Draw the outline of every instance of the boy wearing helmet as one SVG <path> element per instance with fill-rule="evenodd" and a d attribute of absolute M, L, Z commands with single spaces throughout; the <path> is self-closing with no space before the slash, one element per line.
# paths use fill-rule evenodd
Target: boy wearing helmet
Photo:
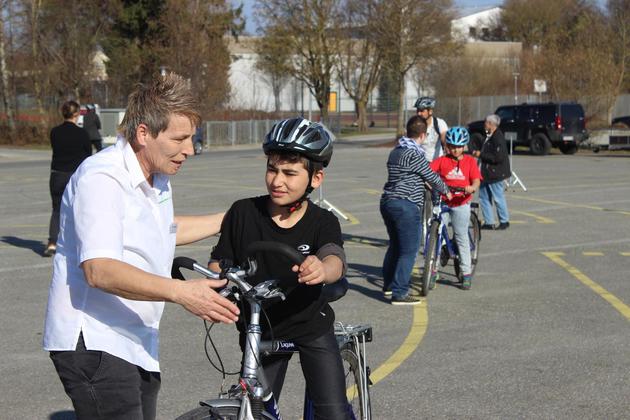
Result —
<path fill-rule="evenodd" d="M 436 100 L 432 97 L 425 96 L 417 99 L 414 105 L 417 111 L 417 115 L 425 119 L 427 123 L 427 134 L 426 139 L 423 145 L 425 152 L 426 159 L 430 162 L 434 159 L 444 154 L 445 136 L 449 127 L 444 120 L 433 116 L 433 110 L 436 104 Z"/>
<path fill-rule="evenodd" d="M 250 242 L 260 240 L 281 242 L 290 245 L 307 257 L 302 264 L 292 266 L 275 254 L 263 252 L 257 255 L 258 267 L 256 275 L 248 280 L 253 284 L 270 279 L 278 279 L 283 290 L 288 291 L 286 300 L 266 308 L 268 319 L 261 317 L 264 339 L 276 338 L 295 341 L 299 349 L 301 364 L 310 397 L 313 401 L 317 418 L 346 418 L 345 378 L 341 359 L 334 333 L 334 313 L 331 307 L 321 299 L 322 285 L 337 282 L 345 275 L 346 266 L 339 222 L 332 213 L 317 206 L 308 199 L 308 194 L 323 183 L 324 169 L 331 160 L 333 135 L 322 125 L 302 118 L 294 118 L 278 122 L 267 135 L 263 145 L 267 160 L 265 179 L 268 195 L 243 199 L 234 203 L 224 218 L 219 241 L 211 253 L 210 268 L 219 272 L 218 260 L 228 259 L 238 265 L 246 263 L 245 248 Z M 279 398 L 291 354 L 289 354 L 266 357 L 261 360 L 275 398 Z M 243 328 L 239 325 L 243 344 Z"/>
<path fill-rule="evenodd" d="M 460 260 L 460 265 L 462 276 L 462 288 L 466 290 L 470 289 L 472 277 L 471 270 L 471 261 L 468 229 L 470 218 L 470 203 L 472 196 L 479 188 L 481 180 L 481 175 L 476 160 L 471 156 L 464 153 L 464 147 L 469 141 L 469 134 L 465 127 L 451 127 L 446 134 L 446 155 L 433 160 L 430 165 L 433 170 L 439 174 L 448 187 L 463 188 L 464 194 L 453 194 L 452 198 L 445 198 L 445 202 L 450 208 L 449 216 L 454 233 Z M 434 285 L 435 279 L 431 279 L 431 284 Z"/>

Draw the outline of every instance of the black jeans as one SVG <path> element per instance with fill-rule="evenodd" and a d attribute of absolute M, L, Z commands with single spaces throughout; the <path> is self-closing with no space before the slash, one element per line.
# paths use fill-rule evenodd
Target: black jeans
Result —
<path fill-rule="evenodd" d="M 52 170 L 50 175 L 49 186 L 52 203 L 52 213 L 49 226 L 49 235 L 48 242 L 57 243 L 57 237 L 59 232 L 60 216 L 60 207 L 63 194 L 66 186 L 72 176 L 72 172 L 63 172 Z"/>
<path fill-rule="evenodd" d="M 348 419 L 348 413 L 345 380 L 340 352 L 332 326 L 329 331 L 320 337 L 308 342 L 295 342 L 299 350 L 300 360 L 308 394 L 313 404 L 316 419 L 336 420 Z M 262 358 L 265 375 L 273 391 L 275 399 L 279 400 L 291 354 L 278 354 Z"/>
<path fill-rule="evenodd" d="M 103 149 L 102 140 L 103 139 L 92 139 L 91 142 L 94 147 L 96 150 L 97 153 Z"/>
<path fill-rule="evenodd" d="M 71 399 L 78 420 L 86 419 L 153 420 L 156 416 L 157 397 L 161 382 L 160 372 L 149 372 L 122 359 L 101 351 L 87 351 L 81 334 L 75 351 L 51 351 L 50 355 L 66 392 Z"/>

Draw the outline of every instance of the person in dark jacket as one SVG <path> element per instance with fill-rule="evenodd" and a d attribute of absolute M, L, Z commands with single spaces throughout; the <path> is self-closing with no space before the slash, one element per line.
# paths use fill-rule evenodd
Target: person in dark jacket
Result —
<path fill-rule="evenodd" d="M 51 172 L 49 185 L 52 202 L 52 214 L 50 220 L 48 244 L 44 252 L 44 256 L 52 256 L 56 251 L 56 243 L 59 230 L 59 216 L 62 196 L 69 179 L 84 159 L 90 156 L 93 151 L 88 132 L 76 124 L 80 114 L 80 108 L 78 103 L 74 101 L 68 101 L 63 104 L 61 110 L 64 120 L 62 124 L 53 128 L 50 133 L 50 139 L 52 150 Z"/>
<path fill-rule="evenodd" d="M 484 222 L 481 229 L 502 230 L 509 228 L 509 214 L 504 193 L 504 180 L 510 177 L 511 172 L 507 149 L 502 131 L 498 128 L 500 123 L 500 117 L 494 113 L 486 117 L 484 125 L 487 136 L 480 149 L 472 152 L 473 156 L 479 158 L 481 165 L 481 172 L 483 179 L 479 192 L 479 196 Z M 497 210 L 500 225 L 495 226 L 493 202 Z"/>
<path fill-rule="evenodd" d="M 102 143 L 102 138 L 99 130 L 101 129 L 101 122 L 99 117 L 96 112 L 96 108 L 94 104 L 86 104 L 87 112 L 84 116 L 83 123 L 83 127 L 88 133 L 90 140 L 92 144 L 98 153 L 103 148 Z"/>

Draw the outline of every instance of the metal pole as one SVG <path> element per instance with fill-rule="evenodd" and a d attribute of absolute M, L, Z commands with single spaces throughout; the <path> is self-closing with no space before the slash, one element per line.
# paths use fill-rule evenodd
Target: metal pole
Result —
<path fill-rule="evenodd" d="M 518 98 L 517 81 L 520 74 L 518 72 L 514 72 L 513 74 L 514 78 L 514 90 L 515 94 L 514 99 L 514 104 L 517 104 L 518 102 Z"/>

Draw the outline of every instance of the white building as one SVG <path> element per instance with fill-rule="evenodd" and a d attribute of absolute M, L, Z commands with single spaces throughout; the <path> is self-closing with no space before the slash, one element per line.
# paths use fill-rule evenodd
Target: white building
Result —
<path fill-rule="evenodd" d="M 481 40 L 486 40 L 492 37 L 492 30 L 496 27 L 502 8 L 498 7 L 475 7 L 462 9 L 459 17 L 451 22 L 452 27 L 451 32 L 454 39 L 466 42 L 473 42 Z"/>
<path fill-rule="evenodd" d="M 236 109 L 254 109 L 268 111 L 274 111 L 274 96 L 264 74 L 255 67 L 257 56 L 253 48 L 256 37 L 240 37 L 237 43 L 230 37 L 228 48 L 233 59 L 230 68 L 231 99 L 229 105 Z M 517 61 L 521 51 L 521 43 L 490 42 L 480 41 L 480 39 L 488 39 L 491 31 L 500 14 L 501 7 L 481 8 L 463 8 L 460 17 L 452 21 L 452 29 L 453 37 L 465 42 L 465 54 L 492 60 Z M 288 77 L 281 93 L 281 111 L 303 110 L 305 114 L 318 111 L 317 103 L 306 87 L 300 82 Z M 355 112 L 354 103 L 337 80 L 333 80 L 331 90 L 337 94 L 337 107 L 342 112 Z M 432 94 L 431 88 L 422 92 L 418 86 L 417 77 L 410 72 L 406 85 L 406 105 L 411 109 L 416 98 L 421 95 Z M 377 89 L 374 90 L 372 102 L 376 105 Z"/>

